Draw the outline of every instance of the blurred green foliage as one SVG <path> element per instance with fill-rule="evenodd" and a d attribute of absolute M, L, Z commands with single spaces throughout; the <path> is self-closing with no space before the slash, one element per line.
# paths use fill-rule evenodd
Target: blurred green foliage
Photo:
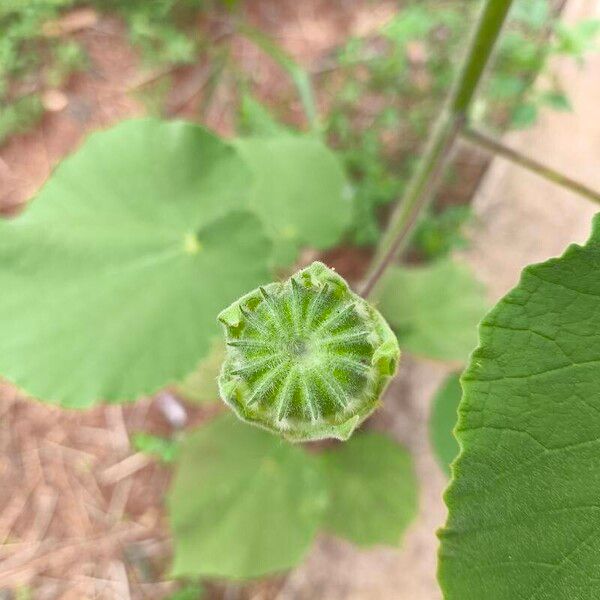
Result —
<path fill-rule="evenodd" d="M 460 364 L 464 364 L 470 353 L 477 344 L 477 325 L 489 309 L 483 286 L 476 278 L 469 267 L 451 258 L 444 258 L 425 265 L 411 266 L 393 266 L 388 269 L 374 293 L 378 308 L 396 333 L 403 352 L 426 358 Z"/>
<path fill-rule="evenodd" d="M 448 206 L 439 212 L 429 211 L 416 226 L 411 239 L 412 249 L 418 253 L 419 257 L 428 261 L 446 256 L 454 249 L 459 249 L 467 247 L 467 240 L 463 231 L 464 227 L 472 217 L 472 210 L 468 205 Z"/>
<path fill-rule="evenodd" d="M 18 99 L 11 103 L 4 104 L 0 102 L 0 142 L 13 133 L 19 133 L 25 131 L 43 115 L 43 108 L 40 99 L 37 95 L 31 94 Z"/>
<path fill-rule="evenodd" d="M 34 0 L 24 3 L 17 0 L 9 0 L 0 4 L 0 143 L 11 133 L 25 130 L 38 120 L 43 112 L 38 93 L 42 88 L 59 86 L 71 72 L 82 65 L 83 59 L 79 47 L 71 42 L 64 42 L 55 37 L 46 35 L 43 28 L 44 24 L 56 18 L 61 10 L 73 5 L 73 0 Z M 42 70 L 45 64 L 52 65 L 47 71 Z"/>
<path fill-rule="evenodd" d="M 326 125 L 327 133 L 342 155 L 355 186 L 353 240 L 359 244 L 372 244 L 378 240 L 382 206 L 401 196 L 434 120 L 448 92 L 467 38 L 479 8 L 479 3 L 467 0 L 409 2 L 381 29 L 366 37 L 350 39 L 337 55 L 335 69 L 325 75 L 325 84 L 334 99 Z M 552 12 L 548 0 L 517 0 L 506 28 L 500 40 L 494 63 L 473 107 L 472 120 L 497 130 L 530 126 L 535 123 L 543 106 L 562 111 L 571 109 L 568 97 L 548 72 L 548 59 L 555 55 L 565 55 L 581 61 L 585 54 L 595 48 L 600 28 L 600 21 L 590 20 L 567 26 Z M 459 238 L 452 229 L 441 228 L 438 235 L 448 230 L 449 238 L 437 241 L 444 248 Z M 456 222 L 457 213 L 452 210 L 450 216 L 440 218 L 447 223 Z M 377 106 L 377 110 L 365 117 L 365 105 Z M 422 232 L 413 239 L 418 243 L 430 235 Z M 540 85 L 531 86 L 539 75 Z"/>
<path fill-rule="evenodd" d="M 132 43 L 140 49 L 143 61 L 153 64 L 184 64 L 193 63 L 202 44 L 197 25 L 200 11 L 214 6 L 214 2 L 207 0 L 90 0 L 102 12 L 113 12 L 122 16 L 126 22 Z M 225 2 L 231 5 L 235 2 Z"/>
<path fill-rule="evenodd" d="M 337 59 L 344 74 L 343 83 L 337 92 L 327 125 L 327 132 L 340 151 L 355 184 L 353 241 L 360 244 L 375 243 L 379 234 L 379 208 L 400 196 L 416 163 L 418 153 L 451 83 L 457 55 L 464 44 L 464 37 L 476 13 L 476 3 L 461 1 L 446 2 L 432 10 L 433 2 L 410 3 L 381 29 L 368 37 L 351 39 L 339 53 Z M 361 117 L 367 102 L 376 102 L 380 109 L 368 119 Z"/>
<path fill-rule="evenodd" d="M 432 448 L 440 466 L 447 475 L 451 474 L 450 465 L 461 450 L 453 432 L 458 418 L 458 409 L 462 396 L 462 388 L 460 382 L 460 372 L 454 372 L 447 376 L 433 398 L 429 423 L 429 436 Z"/>
<path fill-rule="evenodd" d="M 350 38 L 321 69 L 317 65 L 315 78 L 329 103 L 322 115 L 317 115 L 307 72 L 261 33 L 232 19 L 231 25 L 265 51 L 291 76 L 313 128 L 318 128 L 338 150 L 353 183 L 352 242 L 363 245 L 377 242 L 385 206 L 402 195 L 433 121 L 449 89 L 469 32 L 481 3 L 475 0 L 411 0 L 399 3 L 397 14 L 385 25 L 364 36 Z M 203 37 L 200 21 L 203 11 L 234 7 L 240 0 L 32 0 L 26 3 L 10 0 L 0 6 L 0 142 L 11 133 L 25 130 L 44 113 L 38 95 L 42 89 L 62 86 L 73 72 L 86 67 L 85 53 L 73 36 L 52 36 L 45 33 L 45 24 L 57 19 L 65 9 L 83 5 L 95 7 L 100 12 L 120 15 L 126 23 L 130 38 L 147 65 L 192 64 L 205 52 L 208 60 L 217 61 L 214 44 Z M 517 0 L 495 57 L 495 63 L 474 104 L 471 118 L 497 130 L 532 126 L 545 106 L 554 110 L 571 110 L 568 96 L 547 69 L 548 59 L 555 55 L 569 56 L 580 62 L 588 51 L 595 50 L 600 29 L 600 20 L 587 20 L 569 26 L 557 19 L 548 0 Z M 413 238 L 421 254 L 433 257 L 447 252 L 461 237 L 450 224 L 458 222 L 456 210 L 445 216 L 434 215 Z M 218 68 L 217 79 L 228 67 L 239 85 L 241 122 L 248 130 L 248 120 L 279 129 L 278 120 L 248 94 L 252 91 L 234 64 Z M 158 113 L 172 83 L 168 75 L 151 86 L 151 113 Z M 285 113 L 282 107 L 270 106 L 277 113 Z M 537 77 L 540 84 L 531 85 Z"/>
<path fill-rule="evenodd" d="M 38 121 L 43 112 L 38 96 L 43 89 L 61 87 L 74 72 L 84 69 L 88 65 L 85 51 L 72 34 L 58 35 L 47 26 L 61 17 L 64 11 L 79 6 L 91 6 L 100 12 L 120 15 L 126 23 L 131 41 L 140 50 L 142 58 L 149 65 L 193 63 L 203 47 L 197 24 L 200 10 L 222 5 L 232 9 L 238 0 L 29 0 L 25 2 L 18 0 L 3 0 L 0 4 L 0 144 L 9 134 L 24 131 Z"/>

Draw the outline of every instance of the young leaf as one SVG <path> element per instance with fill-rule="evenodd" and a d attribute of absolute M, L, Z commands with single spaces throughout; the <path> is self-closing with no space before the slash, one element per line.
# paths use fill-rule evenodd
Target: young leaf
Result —
<path fill-rule="evenodd" d="M 482 287 L 466 267 L 447 258 L 423 267 L 396 267 L 388 270 L 376 294 L 382 314 L 387 318 L 397 334 L 402 348 L 414 354 L 436 359 L 463 362 L 476 345 L 476 326 L 487 310 Z"/>
<path fill-rule="evenodd" d="M 447 377 L 441 388 L 437 392 L 433 400 L 432 408 L 429 425 L 430 438 L 434 452 L 442 469 L 449 475 L 450 471 L 450 465 L 459 452 L 459 447 L 453 432 L 457 419 L 457 413 L 462 394 L 459 373 L 453 373 Z"/>
<path fill-rule="evenodd" d="M 380 314 L 364 300 L 351 291 L 344 279 L 321 263 L 315 262 L 283 283 L 273 283 L 248 293 L 222 312 L 218 318 L 223 325 L 227 346 L 226 357 L 219 380 L 221 397 L 241 419 L 279 434 L 292 441 L 303 441 L 327 438 L 348 439 L 354 430 L 376 407 L 380 397 L 395 371 L 399 357 L 398 341 Z"/>
<path fill-rule="evenodd" d="M 562 257 L 525 268 L 518 286 L 502 299 L 480 325 L 480 344 L 462 378 L 464 391 L 456 433 L 463 450 L 453 466 L 454 479 L 445 495 L 450 517 L 441 535 L 440 580 L 447 600 L 511 600 L 520 599 L 585 600 L 600 597 L 598 570 L 600 515 L 598 504 L 600 488 L 600 218 L 596 216 L 592 236 L 585 246 L 572 245 Z"/>
<path fill-rule="evenodd" d="M 409 454 L 388 437 L 374 432 L 366 432 L 357 435 L 347 442 L 333 450 L 324 452 L 321 456 L 330 493 L 330 501 L 324 522 L 324 528 L 361 546 L 380 544 L 398 545 L 402 535 L 417 513 L 417 483 Z"/>
<path fill-rule="evenodd" d="M 168 497 L 168 506 L 174 538 L 175 555 L 172 569 L 174 577 L 187 576 L 224 577 L 237 579 L 256 577 L 292 567 L 300 561 L 312 542 L 326 507 L 327 493 L 323 477 L 316 458 L 264 431 L 244 425 L 230 415 L 224 415 L 191 433 L 183 443 L 177 472 Z"/>
<path fill-rule="evenodd" d="M 309 246 L 319 249 L 326 249 L 336 244 L 349 225 L 351 216 L 351 202 L 347 192 L 345 176 L 337 157 L 320 140 L 299 136 L 283 135 L 278 137 L 258 138 L 239 138 L 234 142 L 253 173 L 255 181 L 250 193 L 250 205 L 262 221 L 274 242 L 274 261 L 277 266 L 288 266 L 296 260 L 300 246 Z"/>
<path fill-rule="evenodd" d="M 250 175 L 236 151 L 200 127 L 180 122 L 166 123 L 150 119 L 129 121 L 90 137 L 80 150 L 60 165 L 29 208 L 17 219 L 0 221 L 0 373 L 34 396 L 69 407 L 86 407 L 98 400 L 113 401 L 130 400 L 185 377 L 206 354 L 216 331 L 214 319 L 220 308 L 247 289 L 267 279 L 270 244 L 253 214 L 243 211 Z"/>

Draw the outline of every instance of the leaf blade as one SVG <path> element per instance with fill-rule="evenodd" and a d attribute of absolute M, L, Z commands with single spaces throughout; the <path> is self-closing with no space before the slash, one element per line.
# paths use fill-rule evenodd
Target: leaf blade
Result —
<path fill-rule="evenodd" d="M 475 347 L 477 341 L 475 327 L 486 311 L 486 304 L 481 286 L 466 267 L 448 259 L 443 259 L 429 265 L 418 267 L 395 267 L 388 270 L 375 294 L 381 311 L 397 333 L 401 348 L 420 356 L 442 360 L 464 362 L 469 354 Z"/>
<path fill-rule="evenodd" d="M 124 122 L 109 130 L 93 134 L 79 151 L 62 163 L 28 209 L 14 220 L 0 221 L 0 328 L 0 372 L 31 395 L 68 407 L 85 407 L 99 400 L 110 402 L 134 399 L 184 377 L 209 350 L 210 338 L 218 332 L 213 319 L 222 307 L 246 289 L 270 278 L 266 257 L 271 247 L 257 218 L 246 210 L 244 192 L 250 175 L 234 150 L 200 127 L 180 122 L 168 123 L 146 119 Z"/>
<path fill-rule="evenodd" d="M 398 545 L 405 530 L 417 515 L 417 483 L 409 454 L 386 436 L 373 432 L 367 432 L 356 435 L 336 449 L 321 454 L 330 491 L 331 500 L 324 521 L 324 528 L 361 546 L 371 546 L 377 544 Z"/>
<path fill-rule="evenodd" d="M 261 219 L 274 242 L 274 261 L 277 266 L 287 266 L 296 260 L 298 249 L 303 246 L 326 249 L 336 244 L 350 223 L 351 204 L 347 192 L 347 184 L 343 170 L 335 154 L 317 139 L 301 136 L 282 135 L 274 137 L 260 137 L 238 138 L 234 143 L 254 175 L 255 182 L 250 193 L 250 206 Z"/>
<path fill-rule="evenodd" d="M 298 563 L 312 542 L 327 502 L 327 495 L 321 471 L 313 458 L 299 448 L 280 441 L 273 435 L 240 423 L 229 414 L 218 418 L 189 435 L 182 447 L 178 470 L 168 496 L 168 505 L 175 542 L 173 576 L 207 576 L 240 579 L 251 578 L 287 569 Z"/>
<path fill-rule="evenodd" d="M 596 216 L 591 238 L 585 246 L 571 246 L 562 257 L 525 268 L 518 286 L 502 299 L 481 323 L 480 342 L 462 379 L 464 391 L 456 433 L 463 449 L 453 468 L 453 480 L 445 495 L 450 517 L 442 533 L 439 578 L 447 600 L 487 597 L 493 600 L 513 598 L 579 600 L 596 597 L 600 591 L 598 580 L 592 575 L 600 546 L 597 534 L 600 524 L 596 500 L 600 491 L 597 444 L 600 434 L 600 379 L 596 365 L 600 362 L 600 281 L 597 276 L 600 265 L 600 222 Z"/>

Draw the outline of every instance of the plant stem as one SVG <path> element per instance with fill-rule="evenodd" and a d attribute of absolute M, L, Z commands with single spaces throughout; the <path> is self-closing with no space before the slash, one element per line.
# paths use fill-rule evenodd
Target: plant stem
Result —
<path fill-rule="evenodd" d="M 503 157 L 563 187 L 596 203 L 600 203 L 600 192 L 596 191 L 581 183 L 549 167 L 542 164 L 537 161 L 522 154 L 516 150 L 507 146 L 483 133 L 466 127 L 461 133 L 461 137 L 495 154 Z"/>
<path fill-rule="evenodd" d="M 430 204 L 439 186 L 440 179 L 455 141 L 466 119 L 469 107 L 512 3 L 512 0 L 486 0 L 461 69 L 445 108 L 442 112 L 418 167 L 410 181 L 404 196 L 393 212 L 388 226 L 379 244 L 361 293 L 365 297 L 369 296 L 385 271 L 405 245 L 413 228 L 424 211 Z"/>
<path fill-rule="evenodd" d="M 252 42 L 275 61 L 281 68 L 285 70 L 294 83 L 307 121 L 311 131 L 315 132 L 319 132 L 319 122 L 314 91 L 309 73 L 304 69 L 289 55 L 266 35 L 260 31 L 248 25 L 239 25 L 239 32 Z"/>

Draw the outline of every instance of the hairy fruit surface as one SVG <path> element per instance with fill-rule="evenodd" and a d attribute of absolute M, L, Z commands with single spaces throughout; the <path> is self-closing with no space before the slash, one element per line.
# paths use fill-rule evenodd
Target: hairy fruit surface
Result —
<path fill-rule="evenodd" d="M 374 410 L 383 391 L 396 369 L 400 353 L 396 337 L 378 311 L 350 290 L 344 279 L 320 262 L 315 262 L 282 283 L 276 282 L 257 289 L 244 296 L 220 313 L 218 319 L 224 326 L 227 349 L 219 380 L 220 395 L 241 419 L 275 432 L 292 441 L 303 441 L 327 438 L 347 439 L 358 425 Z"/>

